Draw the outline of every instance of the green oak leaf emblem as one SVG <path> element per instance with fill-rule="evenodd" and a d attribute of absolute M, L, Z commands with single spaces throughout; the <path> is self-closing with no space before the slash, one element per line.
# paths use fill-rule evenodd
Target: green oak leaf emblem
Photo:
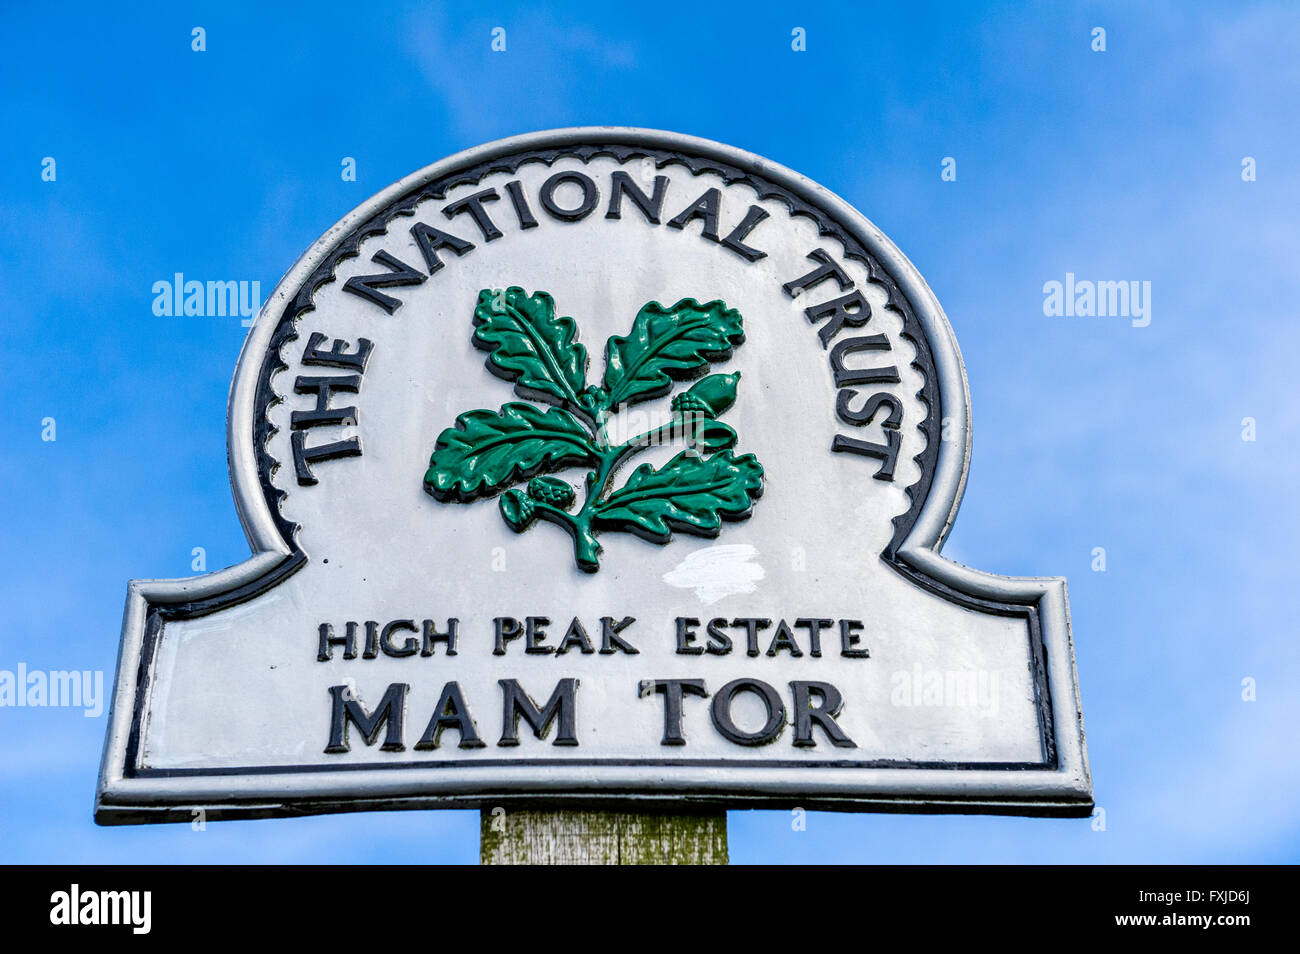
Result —
<path fill-rule="evenodd" d="M 627 335 L 610 337 L 605 348 L 605 374 L 599 386 L 587 383 L 589 359 L 573 318 L 557 315 L 552 295 L 512 288 L 481 290 L 473 316 L 473 345 L 487 352 L 486 365 L 493 374 L 513 383 L 518 396 L 534 403 L 508 402 L 497 411 L 480 409 L 463 413 L 438 438 L 424 480 L 424 489 L 440 502 L 469 502 L 500 493 L 499 510 L 510 529 L 524 533 L 538 517 L 564 527 L 573 539 L 576 564 L 584 571 L 597 572 L 601 548 L 595 534 L 602 531 L 626 531 L 658 544 L 668 544 L 674 531 L 717 537 L 723 521 L 747 518 L 763 489 L 764 469 L 753 454 L 735 455 L 736 431 L 716 418 L 735 403 L 740 373 L 705 375 L 711 364 L 726 360 L 744 340 L 742 315 L 719 301 L 680 300 L 670 308 L 651 301 L 639 310 Z M 669 422 L 621 443 L 609 442 L 607 416 L 622 407 L 667 396 L 678 382 L 699 378 L 693 386 L 673 397 Z M 639 465 L 622 486 L 612 489 L 618 468 L 630 457 L 652 446 L 681 442 L 687 447 L 662 466 Z M 575 466 L 587 467 L 582 504 L 575 510 L 575 486 L 551 474 Z M 526 489 L 506 489 L 526 480 Z"/>

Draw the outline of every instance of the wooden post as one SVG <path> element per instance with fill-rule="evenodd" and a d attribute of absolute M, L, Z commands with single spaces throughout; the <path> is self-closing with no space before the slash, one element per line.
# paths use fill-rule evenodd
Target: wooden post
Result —
<path fill-rule="evenodd" d="M 727 865 L 726 812 L 670 813 L 558 810 L 518 810 L 500 807 L 481 809 L 480 864 L 696 864 Z"/>

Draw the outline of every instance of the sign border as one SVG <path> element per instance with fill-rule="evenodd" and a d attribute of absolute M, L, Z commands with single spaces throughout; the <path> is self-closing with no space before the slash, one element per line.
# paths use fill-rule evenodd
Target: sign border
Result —
<path fill-rule="evenodd" d="M 383 189 L 334 225 L 287 271 L 257 316 L 241 350 L 228 402 L 228 462 L 237 509 L 253 554 L 248 561 L 217 572 L 181 580 L 136 580 L 129 584 L 114 692 L 95 805 L 95 819 L 100 825 L 189 820 L 200 809 L 211 819 L 283 816 L 359 810 L 485 806 L 518 802 L 570 807 L 621 802 L 634 806 L 802 807 L 852 811 L 956 812 L 1070 816 L 1090 814 L 1093 804 L 1064 578 L 988 575 L 939 556 L 960 504 L 971 456 L 970 401 L 964 365 L 946 315 L 919 272 L 885 235 L 852 206 L 811 180 L 761 156 L 705 139 L 657 130 L 603 126 L 550 130 L 501 139 L 445 158 Z M 472 169 L 484 175 L 551 152 L 562 155 L 631 154 L 698 160 L 706 170 L 772 183 L 794 211 L 819 211 L 881 266 L 905 316 L 919 325 L 918 354 L 925 362 L 927 415 L 921 479 L 909 489 L 913 502 L 881 559 L 911 581 L 957 604 L 1027 619 L 1043 760 L 1032 763 L 717 759 L 479 759 L 456 763 L 342 763 L 337 766 L 280 766 L 225 769 L 152 769 L 138 764 L 141 716 L 147 707 L 156 647 L 165 619 L 196 617 L 255 597 L 302 567 L 306 561 L 269 481 L 267 404 L 280 350 L 315 289 L 363 238 L 385 230 L 389 219 L 423 199 L 432 183 L 446 188 Z M 539 766 L 581 767 L 581 782 L 535 777 Z M 654 780 L 655 794 L 644 794 L 646 768 L 666 770 Z M 718 778 L 721 768 L 746 768 L 744 779 Z M 817 768 L 816 774 L 791 777 L 796 767 Z M 940 420 L 953 440 L 936 440 Z"/>

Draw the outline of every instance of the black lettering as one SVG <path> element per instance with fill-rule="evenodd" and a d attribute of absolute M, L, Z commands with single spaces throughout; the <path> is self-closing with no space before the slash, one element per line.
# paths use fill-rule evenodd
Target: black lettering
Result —
<path fill-rule="evenodd" d="M 495 637 L 493 655 L 506 655 L 505 643 L 518 638 L 523 634 L 523 627 L 518 620 L 512 617 L 496 617 L 494 623 Z"/>
<path fill-rule="evenodd" d="M 747 656 L 754 657 L 760 655 L 757 638 L 758 630 L 770 627 L 772 620 L 764 618 L 737 618 L 732 621 L 732 626 L 743 626 L 746 630 Z"/>
<path fill-rule="evenodd" d="M 343 290 L 368 300 L 382 308 L 390 315 L 403 303 L 399 300 L 376 290 L 380 288 L 397 287 L 418 285 L 424 282 L 427 276 L 394 257 L 386 251 L 381 250 L 372 255 L 372 261 L 387 268 L 390 272 L 361 276 L 354 276 L 345 283 Z"/>
<path fill-rule="evenodd" d="M 788 296 L 795 298 L 824 281 L 833 278 L 842 292 L 852 287 L 853 283 L 849 277 L 824 249 L 819 248 L 809 253 L 806 257 L 820 263 L 818 267 L 801 277 L 785 283 L 782 287 Z"/>
<path fill-rule="evenodd" d="M 383 627 L 380 637 L 380 647 L 386 655 L 394 657 L 404 657 L 415 655 L 419 650 L 419 643 L 415 636 L 408 637 L 401 648 L 394 645 L 392 638 L 393 633 L 399 630 L 409 631 L 413 633 L 420 632 L 413 620 L 398 620 L 390 622 Z"/>
<path fill-rule="evenodd" d="M 355 640 L 356 624 L 349 621 L 345 626 L 345 636 L 335 636 L 332 625 L 328 623 L 321 623 L 319 627 L 318 655 L 317 660 L 323 662 L 332 660 L 332 647 L 339 645 L 344 646 L 343 659 L 350 660 L 356 658 L 356 644 Z"/>
<path fill-rule="evenodd" d="M 847 339 L 836 345 L 830 355 L 830 362 L 837 387 L 868 383 L 897 383 L 900 379 L 895 365 L 879 369 L 851 369 L 846 367 L 845 360 L 848 355 L 863 350 L 888 350 L 890 346 L 885 335 L 871 335 Z"/>
<path fill-rule="evenodd" d="M 653 196 L 646 196 L 628 173 L 618 169 L 611 174 L 611 195 L 606 218 L 617 220 L 621 218 L 621 199 L 625 193 L 641 211 L 651 225 L 659 225 L 661 211 L 669 181 L 668 176 L 656 175 L 654 182 Z"/>
<path fill-rule="evenodd" d="M 300 430 L 292 433 L 291 443 L 297 483 L 303 487 L 318 484 L 318 480 L 310 466 L 319 462 L 362 455 L 360 439 L 356 437 L 309 447 L 305 445 L 306 432 Z"/>
<path fill-rule="evenodd" d="M 621 638 L 618 634 L 635 622 L 635 617 L 626 616 L 617 622 L 611 617 L 601 617 L 602 633 L 600 654 L 610 655 L 619 652 L 631 655 L 639 654 L 639 650 Z"/>
<path fill-rule="evenodd" d="M 327 336 L 319 332 L 313 332 L 310 336 L 301 360 L 303 365 L 312 366 L 322 366 L 363 372 L 373 349 L 373 342 L 365 338 L 359 338 L 355 352 L 348 352 L 346 340 L 334 339 L 329 350 L 321 350 L 320 345 L 325 341 Z"/>
<path fill-rule="evenodd" d="M 423 735 L 413 748 L 417 750 L 430 750 L 438 748 L 442 731 L 449 728 L 457 730 L 460 736 L 459 747 L 463 749 L 483 748 L 486 744 L 478 736 L 476 726 L 457 682 L 452 681 L 445 684 L 431 719 Z"/>
<path fill-rule="evenodd" d="M 483 235 L 484 241 L 489 242 L 501 237 L 503 233 L 497 228 L 483 206 L 484 202 L 499 200 L 499 195 L 495 189 L 490 188 L 476 193 L 447 206 L 442 210 L 448 220 L 461 213 L 468 212 Z"/>
<path fill-rule="evenodd" d="M 902 439 L 896 430 L 888 430 L 886 434 L 887 444 L 883 445 L 836 434 L 833 439 L 831 448 L 832 452 L 853 453 L 883 461 L 873 478 L 892 482 Z"/>
<path fill-rule="evenodd" d="M 418 222 L 409 231 L 424 257 L 430 276 L 445 266 L 439 255 L 440 249 L 449 249 L 459 257 L 475 247 L 472 243 L 422 222 Z"/>
<path fill-rule="evenodd" d="M 582 654 L 591 654 L 595 652 L 587 634 L 579 619 L 575 617 L 560 644 L 555 650 L 555 655 L 563 655 L 571 648 L 577 648 Z"/>
<path fill-rule="evenodd" d="M 692 645 L 697 634 L 694 627 L 699 625 L 699 619 L 678 617 L 676 621 L 676 653 L 687 655 L 702 655 L 705 651 L 704 647 Z"/>
<path fill-rule="evenodd" d="M 457 656 L 458 618 L 449 618 L 446 632 L 441 633 L 436 630 L 433 621 L 428 619 L 424 620 L 422 626 L 422 643 L 421 656 L 426 657 L 434 655 L 434 643 L 443 642 L 446 646 L 446 656 Z"/>
<path fill-rule="evenodd" d="M 900 427 L 903 413 L 901 403 L 893 396 L 885 392 L 874 393 L 865 401 L 860 409 L 855 411 L 851 406 L 851 401 L 858 395 L 858 391 L 850 388 L 839 392 L 836 401 L 836 412 L 838 417 L 846 423 L 856 426 L 863 426 L 871 423 L 881 406 L 888 406 L 891 411 L 881 427 L 896 429 Z"/>
<path fill-rule="evenodd" d="M 358 417 L 357 407 L 330 408 L 329 404 L 335 392 L 358 393 L 361 383 L 361 374 L 351 375 L 317 376 L 300 376 L 295 379 L 294 392 L 298 394 L 316 394 L 316 407 L 308 411 L 293 411 L 290 418 L 292 431 L 318 426 L 356 425 Z"/>
<path fill-rule="evenodd" d="M 708 188 L 698 199 L 667 223 L 668 227 L 681 230 L 692 220 L 698 218 L 703 219 L 702 236 L 715 242 L 719 241 L 718 230 L 720 193 L 717 188 Z"/>
<path fill-rule="evenodd" d="M 743 239 L 763 220 L 769 217 L 769 212 L 756 205 L 751 205 L 742 221 L 722 240 L 722 245 L 735 252 L 750 263 L 766 257 L 766 253 L 744 244 Z"/>
<path fill-rule="evenodd" d="M 724 655 L 730 653 L 733 645 L 731 638 L 721 629 L 727 625 L 726 618 L 714 618 L 708 623 L 707 632 L 709 639 L 709 644 L 705 649 L 709 654 L 718 655 Z"/>
<path fill-rule="evenodd" d="M 759 680 L 741 678 L 727 683 L 713 698 L 711 705 L 711 715 L 715 729 L 728 740 L 738 745 L 756 746 L 770 743 L 778 737 L 785 724 L 785 707 L 777 691 L 770 685 Z M 735 725 L 731 715 L 731 706 L 734 696 L 741 691 L 751 692 L 762 698 L 767 714 L 765 724 L 755 732 L 745 732 Z"/>
<path fill-rule="evenodd" d="M 548 617 L 538 617 L 528 616 L 525 622 L 525 653 L 530 654 L 550 654 L 555 652 L 555 647 L 542 645 L 547 637 L 545 627 L 549 625 L 551 621 Z"/>
<path fill-rule="evenodd" d="M 853 658 L 869 658 L 869 651 L 865 649 L 854 649 L 862 638 L 856 633 L 864 628 L 864 624 L 859 620 L 842 619 L 839 623 L 841 639 L 842 656 Z"/>
<path fill-rule="evenodd" d="M 848 748 L 857 746 L 842 730 L 835 721 L 843 706 L 842 694 L 833 686 L 825 682 L 795 681 L 790 683 L 794 706 L 794 746 L 804 748 L 816 746 L 812 733 L 814 723 L 824 731 L 834 746 Z M 812 706 L 813 697 L 820 699 L 820 705 Z"/>
<path fill-rule="evenodd" d="M 851 327 L 861 327 L 871 318 L 872 312 L 869 302 L 859 291 L 854 290 L 841 297 L 805 309 L 805 314 L 810 323 L 815 324 L 823 319 L 830 318 L 819 330 L 819 336 L 823 348 L 827 347 L 830 340 L 847 325 Z M 890 347 L 887 340 L 881 335 L 876 337 L 884 340 L 884 349 Z"/>
<path fill-rule="evenodd" d="M 506 190 L 516 214 L 521 230 L 537 227 L 539 223 L 532 213 L 522 187 L 522 183 L 518 180 L 512 180 L 505 185 Z"/>
<path fill-rule="evenodd" d="M 566 171 L 554 174 L 547 179 L 540 190 L 540 198 L 543 206 L 547 213 L 560 220 L 574 222 L 585 218 L 596 206 L 599 200 L 599 191 L 593 180 L 584 174 L 576 171 Z M 560 185 L 571 182 L 576 184 L 581 188 L 583 195 L 582 200 L 578 206 L 572 209 L 561 209 L 555 201 L 554 194 Z"/>
<path fill-rule="evenodd" d="M 332 705 L 330 740 L 324 751 L 328 754 L 346 753 L 350 750 L 348 738 L 348 723 L 354 724 L 361 733 L 367 746 L 373 745 L 382 729 L 387 728 L 385 740 L 381 747 L 382 751 L 401 751 L 405 749 L 402 741 L 406 691 L 410 688 L 407 684 L 395 683 L 389 685 L 374 713 L 368 713 L 359 702 L 351 698 L 349 686 L 330 686 Z"/>
<path fill-rule="evenodd" d="M 791 629 L 785 620 L 781 620 L 766 653 L 770 657 L 775 657 L 781 649 L 786 649 L 794 658 L 802 657 L 803 653 L 798 646 Z"/>
<path fill-rule="evenodd" d="M 541 709 L 515 679 L 503 679 L 498 681 L 503 693 L 503 731 L 497 746 L 510 747 L 519 745 L 518 732 L 519 718 L 523 717 L 532 728 L 537 739 L 544 739 L 548 733 L 552 722 L 558 720 L 559 725 L 556 739 L 553 744 L 557 746 L 575 746 L 579 744 L 575 734 L 575 695 L 578 682 L 577 678 L 566 678 L 560 680 L 545 707 Z"/>
<path fill-rule="evenodd" d="M 812 657 L 821 657 L 821 631 L 826 628 L 832 627 L 835 621 L 831 619 L 813 618 L 800 618 L 795 621 L 795 627 L 806 627 L 809 633 L 810 653 Z"/>
<path fill-rule="evenodd" d="M 684 694 L 707 697 L 708 693 L 703 680 L 699 679 L 676 680 L 665 680 L 643 681 L 639 684 L 639 695 L 643 698 L 652 693 L 662 695 L 664 699 L 664 732 L 660 745 L 671 746 L 682 746 L 686 744 L 682 729 L 683 701 Z"/>

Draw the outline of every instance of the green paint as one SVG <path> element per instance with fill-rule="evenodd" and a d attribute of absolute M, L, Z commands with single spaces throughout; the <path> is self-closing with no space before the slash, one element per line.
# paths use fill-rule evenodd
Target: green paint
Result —
<path fill-rule="evenodd" d="M 557 316 L 551 295 L 513 288 L 481 291 L 473 317 L 475 346 L 488 352 L 487 368 L 513 384 L 519 397 L 551 407 L 511 401 L 497 411 L 479 409 L 463 413 L 439 437 L 424 479 L 425 489 L 439 501 L 468 502 L 503 491 L 498 504 L 504 521 L 516 532 L 525 532 L 538 517 L 563 527 L 573 539 L 576 564 L 587 573 L 599 570 L 599 531 L 629 531 L 660 545 L 668 543 L 674 530 L 713 538 L 720 532 L 722 520 L 747 517 L 763 487 L 763 469 L 754 454 L 735 455 L 736 431 L 715 418 L 734 405 L 740 373 L 708 375 L 672 399 L 670 422 L 616 445 L 607 441 L 607 416 L 621 407 L 667 396 L 676 382 L 700 376 L 713 363 L 727 359 L 744 340 L 742 316 L 719 300 L 703 304 L 687 298 L 668 308 L 651 301 L 639 311 L 627 336 L 613 336 L 606 342 L 606 370 L 601 385 L 587 384 L 588 356 L 572 317 Z M 660 468 L 641 464 L 622 487 L 610 490 L 617 467 L 647 447 L 683 440 L 688 447 Z M 576 465 L 586 466 L 585 497 L 575 513 L 576 496 L 570 483 L 546 474 Z M 505 488 L 528 479 L 526 491 Z"/>

